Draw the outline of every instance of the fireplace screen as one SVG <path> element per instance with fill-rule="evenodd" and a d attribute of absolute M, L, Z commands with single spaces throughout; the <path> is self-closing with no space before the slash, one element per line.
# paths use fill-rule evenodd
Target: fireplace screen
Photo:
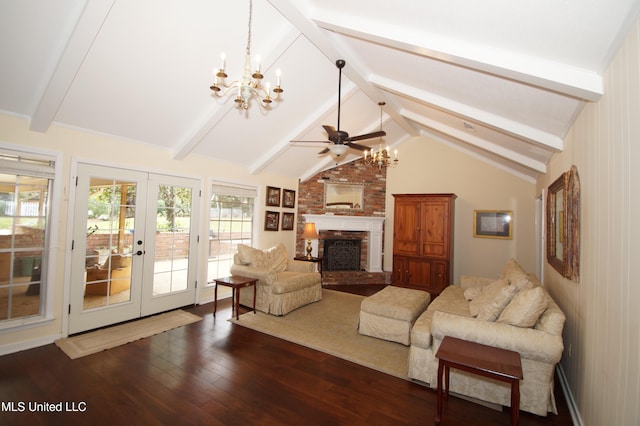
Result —
<path fill-rule="evenodd" d="M 360 266 L 361 240 L 355 239 L 324 239 L 323 252 L 323 271 L 360 271 Z"/>

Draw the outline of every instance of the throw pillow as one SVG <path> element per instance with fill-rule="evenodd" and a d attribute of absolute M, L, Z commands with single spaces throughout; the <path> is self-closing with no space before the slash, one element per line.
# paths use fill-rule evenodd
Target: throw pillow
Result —
<path fill-rule="evenodd" d="M 493 299 L 482 308 L 477 317 L 478 320 L 492 321 L 492 322 L 496 320 L 518 291 L 516 287 L 511 285 L 507 285 L 499 289 L 499 290 Z"/>
<path fill-rule="evenodd" d="M 473 300 L 481 294 L 482 294 L 483 287 L 473 287 L 465 289 L 464 294 L 465 299 L 469 301 Z"/>
<path fill-rule="evenodd" d="M 524 275 L 526 276 L 526 273 L 522 267 L 518 263 L 515 259 L 511 258 L 506 264 L 499 278 L 507 280 L 511 285 L 520 277 Z"/>
<path fill-rule="evenodd" d="M 281 272 L 285 270 L 287 265 L 287 253 L 285 245 L 281 243 L 265 251 L 268 264 L 265 266 L 273 272 Z"/>
<path fill-rule="evenodd" d="M 520 291 L 528 289 L 530 289 L 536 286 L 536 283 L 530 279 L 531 278 L 527 275 L 518 275 L 514 280 L 514 281 L 510 283 L 510 284 L 514 286 Z"/>
<path fill-rule="evenodd" d="M 536 323 L 543 312 L 547 309 L 548 303 L 545 291 L 540 287 L 533 288 L 524 290 L 519 292 L 500 314 L 497 322 L 504 323 L 520 327 L 533 327 Z"/>
<path fill-rule="evenodd" d="M 256 254 L 261 251 L 247 245 L 242 244 L 238 244 L 237 248 L 239 257 L 241 263 L 245 265 L 250 265 L 254 266 L 256 262 Z"/>
<path fill-rule="evenodd" d="M 507 286 L 507 282 L 504 280 L 498 280 L 483 288 L 481 294 L 476 297 L 470 301 L 469 306 L 470 312 L 472 316 L 476 317 L 485 305 L 491 302 L 497 295 L 501 288 Z"/>

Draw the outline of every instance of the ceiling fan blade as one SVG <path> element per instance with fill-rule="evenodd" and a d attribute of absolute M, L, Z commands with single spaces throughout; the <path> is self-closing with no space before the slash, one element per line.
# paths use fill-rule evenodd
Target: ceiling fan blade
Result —
<path fill-rule="evenodd" d="M 318 151 L 318 155 L 325 154 L 330 151 L 328 148 L 326 148 L 324 149 L 319 152 Z"/>
<path fill-rule="evenodd" d="M 371 133 L 355 136 L 350 137 L 345 140 L 348 141 L 356 141 L 373 138 L 378 137 L 386 136 L 386 132 L 384 131 L 377 131 Z"/>
<path fill-rule="evenodd" d="M 322 126 L 328 134 L 329 138 L 334 138 L 338 136 L 338 132 L 336 130 L 333 126 L 325 125 Z"/>
<path fill-rule="evenodd" d="M 347 145 L 351 148 L 353 148 L 362 151 L 367 151 L 371 150 L 371 148 L 363 145 L 352 143 L 347 143 Z"/>
<path fill-rule="evenodd" d="M 327 143 L 331 143 L 330 141 L 324 140 L 323 141 L 317 140 L 312 140 L 314 141 L 308 140 L 290 140 L 290 143 L 305 144 L 310 144 Z"/>

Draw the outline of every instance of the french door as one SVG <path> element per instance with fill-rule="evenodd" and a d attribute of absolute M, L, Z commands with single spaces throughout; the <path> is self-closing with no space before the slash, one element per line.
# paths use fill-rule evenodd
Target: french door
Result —
<path fill-rule="evenodd" d="M 199 220 L 199 184 L 198 180 L 79 163 L 74 211 L 74 226 L 69 317 L 69 334 L 76 333 L 145 316 L 194 303 L 197 271 L 197 228 Z"/>

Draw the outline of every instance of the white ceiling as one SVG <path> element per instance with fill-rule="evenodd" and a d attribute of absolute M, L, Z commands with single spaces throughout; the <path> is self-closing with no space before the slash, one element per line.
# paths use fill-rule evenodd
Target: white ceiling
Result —
<path fill-rule="evenodd" d="M 210 156 L 246 167 L 252 174 L 264 171 L 305 179 L 337 162 L 355 160 L 361 153 L 352 149 L 338 160 L 329 154 L 317 155 L 327 144 L 293 144 L 290 140 L 327 140 L 322 124 L 337 126 L 337 59 L 346 59 L 342 82 L 341 129 L 355 135 L 379 130 L 381 117 L 378 101 L 384 101 L 383 144 L 394 146 L 410 136 L 429 135 L 530 180 L 543 173 L 552 154 L 562 149 L 562 140 L 584 102 L 597 101 L 603 94 L 602 73 L 640 10 L 639 0 L 453 0 L 443 1 L 329 0 L 254 0 L 251 51 L 261 56 L 265 80 L 274 82 L 276 69 L 282 69 L 283 95 L 267 113 L 254 102 L 249 111 L 237 110 L 231 97 L 216 98 L 209 89 L 222 52 L 226 53 L 226 70 L 232 80 L 241 75 L 247 38 L 248 0 L 223 1 L 213 0 L 0 0 L 0 111 L 29 118 L 31 130 L 45 132 L 54 123 L 169 149 L 177 160 L 193 155 Z M 358 142 L 377 147 L 378 139 Z"/>

